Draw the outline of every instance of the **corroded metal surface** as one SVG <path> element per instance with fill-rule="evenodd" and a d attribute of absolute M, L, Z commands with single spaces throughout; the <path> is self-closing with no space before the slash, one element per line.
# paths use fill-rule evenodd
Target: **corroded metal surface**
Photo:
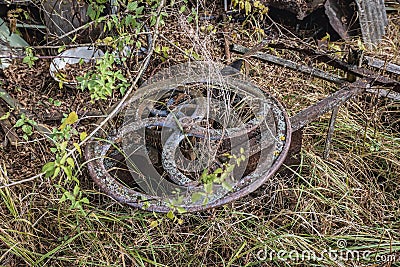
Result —
<path fill-rule="evenodd" d="M 355 11 L 350 5 L 352 1 L 344 0 L 327 0 L 324 5 L 325 9 L 325 13 L 327 16 L 331 25 L 339 35 L 342 39 L 346 40 L 350 37 L 349 30 L 352 25 L 349 24 L 354 23 Z"/>
<path fill-rule="evenodd" d="M 322 115 L 348 100 L 352 97 L 366 90 L 365 89 L 370 87 L 368 81 L 364 80 L 359 80 L 359 81 L 349 84 L 345 86 L 341 89 L 330 96 L 311 106 L 303 110 L 291 118 L 291 122 L 293 131 L 299 130 L 309 123 L 320 117 Z"/>
<path fill-rule="evenodd" d="M 88 4 L 84 1 L 62 0 L 50 0 L 46 1 L 42 1 L 42 7 L 44 11 L 44 18 L 47 29 L 50 36 L 55 38 L 60 43 L 69 43 L 74 36 L 69 37 L 64 35 L 80 27 L 89 22 L 89 17 L 87 16 Z M 89 36 L 86 30 L 85 35 L 81 35 L 83 39 L 94 38 L 95 35 Z"/>
<path fill-rule="evenodd" d="M 115 134 L 110 134 L 106 140 L 102 139 L 92 142 L 87 146 L 86 153 L 90 174 L 101 189 L 117 200 L 135 207 L 151 211 L 167 212 L 178 207 L 188 212 L 203 210 L 225 204 L 250 193 L 267 181 L 279 168 L 285 159 L 291 143 L 291 130 L 299 133 L 293 151 L 301 149 L 301 130 L 304 126 L 337 107 L 357 94 L 370 90 L 373 85 L 386 85 L 396 91 L 400 89 L 399 82 L 364 69 L 356 67 L 317 52 L 298 49 L 301 53 L 319 55 L 318 59 L 363 78 L 353 83 L 347 83 L 339 77 L 329 77 L 324 73 L 293 64 L 284 65 L 334 82 L 341 85 L 341 89 L 326 98 L 304 110 L 289 119 L 284 109 L 275 99 L 244 79 L 237 71 L 216 63 L 204 62 L 187 63 L 163 70 L 147 81 L 124 106 L 125 114 L 124 121 Z M 225 185 L 218 183 L 212 184 L 206 191 L 202 174 L 207 170 L 211 174 L 230 165 L 235 165 L 235 157 L 228 157 L 226 153 L 240 157 L 244 155 L 244 161 L 226 176 Z"/>
<path fill-rule="evenodd" d="M 86 148 L 89 172 L 101 189 L 116 199 L 132 206 L 152 211 L 166 212 L 173 208 L 179 207 L 189 212 L 215 207 L 229 202 L 248 194 L 256 189 L 275 173 L 285 158 L 290 144 L 291 127 L 285 110 L 275 99 L 244 79 L 233 70 L 229 71 L 225 66 L 209 62 L 198 62 L 181 65 L 162 71 L 144 85 L 125 105 L 125 117 L 124 122 L 115 135 L 111 135 L 106 139 L 93 141 Z M 234 166 L 232 172 L 226 174 L 223 183 L 212 183 L 206 192 L 202 178 L 205 169 L 211 174 L 228 166 Z M 235 159 L 242 156 L 240 164 Z"/>
<path fill-rule="evenodd" d="M 375 44 L 377 44 L 385 33 L 385 26 L 387 26 L 388 22 L 384 0 L 356 0 L 357 5 L 363 40 L 366 45 L 370 47 Z"/>
<path fill-rule="evenodd" d="M 280 42 L 275 44 L 269 44 L 269 46 L 273 48 L 286 49 L 296 51 L 306 56 L 317 58 L 318 60 L 327 64 L 333 67 L 354 75 L 361 78 L 365 78 L 377 85 L 381 85 L 391 87 L 391 90 L 400 94 L 400 81 L 394 79 L 380 74 L 365 68 L 360 67 L 353 65 L 331 56 L 328 54 L 317 50 L 289 45 L 286 43 Z M 344 78 L 324 72 L 324 71 L 304 65 L 299 64 L 288 60 L 279 58 L 266 53 L 259 52 L 251 56 L 291 69 L 312 75 L 313 76 L 342 85 L 347 81 Z M 249 49 L 239 45 L 233 45 L 231 49 L 239 53 L 243 53 Z"/>
<path fill-rule="evenodd" d="M 354 1 L 342 0 L 327 0 L 325 3 L 325 12 L 329 19 L 331 25 L 340 36 L 345 40 L 349 38 L 351 34 L 349 32 L 357 17 L 358 19 L 364 44 L 369 47 L 375 44 L 379 43 L 382 37 L 385 33 L 385 26 L 387 26 L 388 22 L 385 5 L 383 0 L 356 0 L 356 9 L 354 6 Z"/>

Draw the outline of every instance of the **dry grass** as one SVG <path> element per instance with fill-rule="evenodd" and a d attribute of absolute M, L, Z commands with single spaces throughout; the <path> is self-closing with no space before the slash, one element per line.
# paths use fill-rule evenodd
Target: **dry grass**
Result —
<path fill-rule="evenodd" d="M 252 195 L 220 208 L 198 213 L 181 215 L 182 225 L 164 215 L 139 211 L 120 204 L 99 192 L 85 172 L 79 177 L 83 191 L 90 201 L 84 213 L 69 209 L 68 203 L 59 203 L 61 193 L 54 188 L 56 181 L 44 179 L 0 190 L 0 265 L 11 266 L 262 266 L 398 266 L 400 262 L 400 104 L 369 95 L 354 99 L 341 107 L 338 117 L 329 160 L 322 159 L 328 120 L 328 115 L 306 127 L 300 167 L 290 176 L 277 175 L 268 183 Z M 336 90 L 334 85 L 254 60 L 250 60 L 251 79 L 280 100 L 292 115 Z M 223 56 L 222 38 L 219 30 L 214 35 L 199 33 L 187 23 L 164 29 L 163 35 L 186 49 L 191 49 L 204 58 L 217 60 Z M 400 14 L 393 14 L 385 41 L 376 50 L 367 52 L 399 63 L 400 40 L 399 29 Z M 324 250 L 343 248 L 342 245 L 355 254 L 370 251 L 367 258 L 357 261 L 355 256 L 342 262 L 330 257 Z M 7 173 L 10 157 L 3 155 L 0 162 L 0 184 L 6 184 L 20 175 Z M 236 36 L 232 41 L 248 45 L 257 42 L 257 35 L 243 37 L 243 30 L 236 24 L 231 36 Z M 315 260 L 291 261 L 289 251 L 315 253 L 319 258 Z M 162 67 L 186 60 L 172 46 L 169 59 L 163 63 L 158 59 Z M 387 260 L 388 255 L 396 255 L 397 262 Z M 279 259 L 277 253 L 281 250 L 288 252 Z M 154 220 L 158 222 L 157 227 L 149 227 Z M 270 252 L 275 252 L 273 259 L 269 259 Z M 170 46 L 165 40 L 158 44 Z M 160 67 L 153 64 L 151 71 Z M 26 145 L 35 148 L 35 143 Z"/>

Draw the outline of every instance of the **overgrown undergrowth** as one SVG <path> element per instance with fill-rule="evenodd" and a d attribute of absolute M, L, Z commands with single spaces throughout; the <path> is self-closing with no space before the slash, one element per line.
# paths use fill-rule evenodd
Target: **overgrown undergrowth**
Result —
<path fill-rule="evenodd" d="M 62 194 L 55 185 L 57 180 L 41 178 L 15 186 L 0 188 L 0 264 L 6 266 L 266 266 L 397 266 L 400 261 L 400 114 L 398 102 L 379 99 L 372 95 L 354 98 L 340 108 L 329 159 L 322 159 L 329 116 L 325 116 L 305 128 L 303 148 L 300 153 L 301 165 L 286 176 L 278 174 L 255 193 L 222 207 L 198 213 L 178 215 L 180 221 L 162 214 L 145 212 L 127 207 L 98 191 L 84 168 L 79 176 L 80 191 L 90 202 L 81 209 L 71 209 L 68 202 L 59 203 Z M 289 113 L 293 114 L 332 93 L 337 87 L 316 79 L 251 59 L 249 63 L 250 78 L 285 104 Z M 167 53 L 156 53 L 154 61 L 160 63 L 149 66 L 148 76 L 162 67 L 187 60 L 187 57 L 165 40 L 178 43 L 182 49 L 202 58 L 222 61 L 224 57 L 223 46 L 214 44 L 223 42 L 222 25 L 216 25 L 206 34 L 196 25 L 166 19 L 170 26 L 162 28 L 164 38 L 157 45 Z M 380 47 L 368 53 L 384 56 L 390 55 L 393 62 L 399 62 L 400 37 L 398 29 L 399 14 L 390 16 L 389 34 Z M 249 45 L 258 42 L 257 31 L 250 26 L 232 22 L 232 41 Z M 9 171 L 13 155 L 0 150 L 0 184 L 9 184 L 24 175 Z M 51 156 L 39 139 L 15 149 L 14 153 L 28 154 L 24 159 L 28 161 L 33 150 L 42 151 L 38 161 L 46 163 Z M 200 26 L 210 26 L 210 21 L 199 21 Z M 334 257 L 343 256 L 341 261 Z"/>

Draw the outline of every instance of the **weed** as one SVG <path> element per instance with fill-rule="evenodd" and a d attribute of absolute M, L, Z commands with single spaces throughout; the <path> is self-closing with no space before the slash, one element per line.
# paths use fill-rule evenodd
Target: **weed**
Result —
<path fill-rule="evenodd" d="M 23 63 L 27 64 L 29 67 L 30 68 L 34 65 L 35 61 L 37 61 L 39 59 L 38 57 L 34 55 L 32 47 L 26 47 L 25 50 L 25 57 L 23 59 Z"/>
<path fill-rule="evenodd" d="M 60 202 L 69 200 L 71 203 L 70 209 L 77 209 L 83 212 L 82 204 L 88 204 L 88 199 L 82 196 L 79 185 L 80 181 L 76 178 L 79 172 L 79 168 L 76 166 L 74 158 L 68 156 L 68 146 L 71 142 L 81 156 L 82 156 L 81 148 L 77 142 L 72 142 L 73 137 L 78 136 L 78 131 L 71 126 L 78 121 L 78 115 L 74 112 L 72 112 L 62 120 L 62 124 L 58 128 L 54 128 L 52 134 L 52 140 L 55 146 L 49 149 L 54 154 L 55 160 L 46 163 L 42 168 L 42 172 L 45 172 L 45 177 L 54 179 L 59 176 L 58 186 L 56 187 L 63 192 L 63 196 L 61 197 Z M 71 193 L 63 186 L 74 184 L 73 194 Z M 81 141 L 85 139 L 87 135 L 85 132 L 79 133 L 79 138 Z"/>
<path fill-rule="evenodd" d="M 115 57 L 113 54 L 106 52 L 104 56 L 96 62 L 95 70 L 87 72 L 84 76 L 77 77 L 77 81 L 80 82 L 80 86 L 82 90 L 88 89 L 91 95 L 92 101 L 103 99 L 101 100 L 105 100 L 112 95 L 114 91 L 118 90 L 123 96 L 129 85 L 130 85 L 120 69 L 115 70 Z"/>
<path fill-rule="evenodd" d="M 20 117 L 20 119 L 18 119 L 14 126 L 16 128 L 21 128 L 23 132 L 23 136 L 22 134 L 23 139 L 27 141 L 29 138 L 33 133 L 33 126 L 35 126 L 38 124 L 33 120 L 28 118 L 25 114 L 21 114 Z"/>

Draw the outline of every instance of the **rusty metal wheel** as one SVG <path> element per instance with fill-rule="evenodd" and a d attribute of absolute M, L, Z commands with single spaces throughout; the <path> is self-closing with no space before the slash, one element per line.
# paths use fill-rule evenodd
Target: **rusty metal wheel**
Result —
<path fill-rule="evenodd" d="M 291 130 L 287 114 L 278 101 L 244 78 L 232 68 L 210 62 L 192 62 L 170 68 L 161 72 L 142 86 L 124 106 L 124 120 L 115 134 L 110 134 L 106 140 L 100 138 L 87 145 L 86 152 L 90 174 L 101 189 L 114 198 L 129 205 L 151 211 L 167 212 L 171 209 L 178 208 L 189 212 L 202 210 L 222 205 L 248 194 L 256 189 L 275 173 L 285 158 L 290 144 Z M 216 181 L 204 181 L 205 177 L 215 177 Z"/>

